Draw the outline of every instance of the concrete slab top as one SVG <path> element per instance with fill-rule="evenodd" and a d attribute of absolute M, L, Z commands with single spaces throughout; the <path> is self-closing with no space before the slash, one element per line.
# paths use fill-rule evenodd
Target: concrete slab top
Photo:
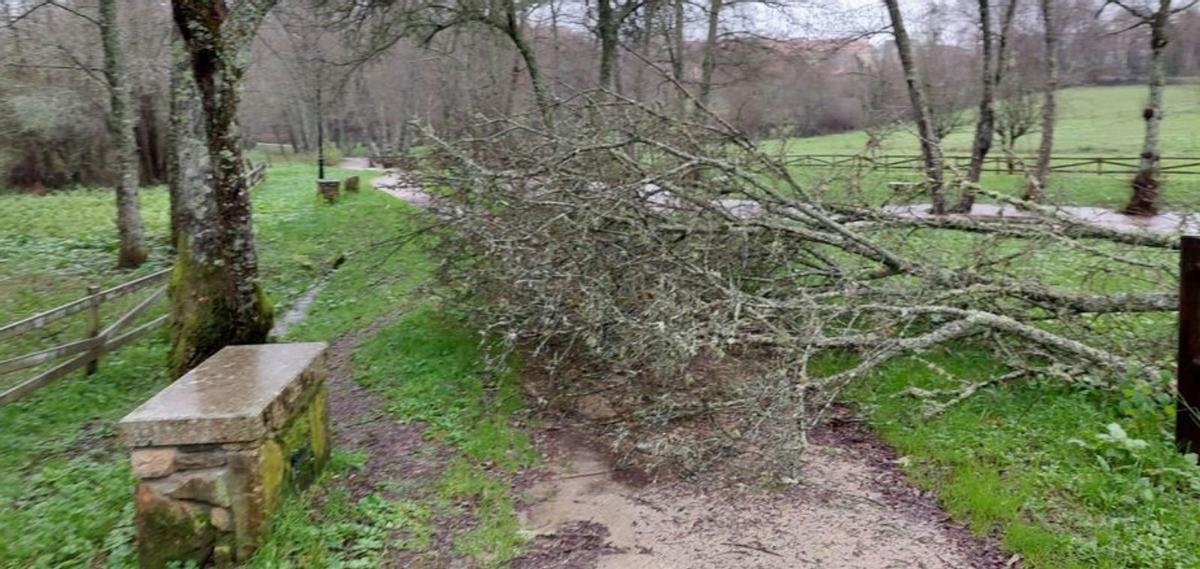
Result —
<path fill-rule="evenodd" d="M 118 434 L 122 442 L 129 447 L 234 443 L 259 440 L 286 418 L 289 409 L 313 382 L 323 379 L 324 369 L 312 369 L 323 364 L 327 343 L 304 343 L 228 346 L 154 396 L 119 422 Z"/>

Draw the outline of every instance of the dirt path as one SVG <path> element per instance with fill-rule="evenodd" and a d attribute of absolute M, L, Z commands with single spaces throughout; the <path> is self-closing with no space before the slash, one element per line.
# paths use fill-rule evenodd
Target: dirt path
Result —
<path fill-rule="evenodd" d="M 528 553 L 511 564 L 521 569 L 746 569 L 841 568 L 866 569 L 912 568 L 947 569 L 1019 567 L 1019 561 L 1005 559 L 992 541 L 979 538 L 949 520 L 929 497 L 908 485 L 895 465 L 897 457 L 844 410 L 828 427 L 814 434 L 805 479 L 787 492 L 768 492 L 724 486 L 711 481 L 649 482 L 615 470 L 609 457 L 591 440 L 559 425 L 535 435 L 545 466 L 527 493 L 534 499 L 521 513 L 521 524 L 531 539 Z M 358 473 L 370 487 L 381 481 L 428 477 L 439 465 L 436 459 L 416 459 L 422 425 L 404 425 L 384 416 L 374 395 L 352 382 L 348 360 L 354 346 L 374 330 L 368 329 L 337 341 L 331 359 L 331 414 L 338 443 L 371 452 L 369 471 Z M 374 180 L 379 189 L 420 207 L 429 199 L 412 178 L 391 172 Z M 344 161 L 342 167 L 367 166 Z"/>
<path fill-rule="evenodd" d="M 367 158 L 345 158 L 339 165 L 342 169 L 375 172 L 383 172 L 384 174 L 375 178 L 372 183 L 378 189 L 397 198 L 417 206 L 422 206 L 429 203 L 429 196 L 424 190 L 420 188 L 419 184 L 413 177 L 397 171 L 381 168 L 371 167 Z"/>
<path fill-rule="evenodd" d="M 846 418 L 815 434 L 803 481 L 788 491 L 774 492 L 725 487 L 711 481 L 690 480 L 686 483 L 646 483 L 614 471 L 603 453 L 578 436 L 554 434 L 541 441 L 551 475 L 530 490 L 537 502 L 522 514 L 522 523 L 535 538 L 529 554 L 513 563 L 516 568 L 677 569 L 911 568 L 946 569 L 1019 567 L 1019 561 L 1004 558 L 993 542 L 973 536 L 969 530 L 950 522 L 930 499 L 907 484 L 894 465 L 895 455 L 856 422 Z"/>

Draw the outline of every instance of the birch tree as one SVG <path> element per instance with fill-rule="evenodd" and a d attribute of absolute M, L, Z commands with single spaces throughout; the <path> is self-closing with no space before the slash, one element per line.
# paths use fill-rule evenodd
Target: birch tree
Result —
<path fill-rule="evenodd" d="M 1142 150 L 1139 156 L 1138 172 L 1131 183 L 1131 197 L 1123 211 L 1129 215 L 1150 216 L 1158 214 L 1159 196 L 1162 182 L 1159 167 L 1160 154 L 1159 149 L 1160 127 L 1164 113 L 1163 103 L 1166 80 L 1166 50 L 1168 43 L 1168 27 L 1171 15 L 1190 8 L 1194 2 L 1182 8 L 1172 9 L 1172 0 L 1158 0 L 1157 6 L 1132 4 L 1122 0 L 1107 0 L 1100 10 L 1103 10 L 1112 4 L 1135 18 L 1135 23 L 1131 28 L 1149 27 L 1151 55 L 1148 76 L 1148 102 L 1142 113 L 1145 125 Z"/>

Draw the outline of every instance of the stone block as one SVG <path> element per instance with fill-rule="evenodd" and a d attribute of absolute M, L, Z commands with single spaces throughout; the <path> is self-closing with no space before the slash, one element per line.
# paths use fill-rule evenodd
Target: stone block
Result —
<path fill-rule="evenodd" d="M 343 190 L 348 193 L 358 193 L 360 189 L 360 180 L 359 176 L 352 176 L 343 181 Z"/>
<path fill-rule="evenodd" d="M 228 457 L 222 449 L 217 448 L 215 449 L 192 450 L 190 451 L 178 452 L 175 458 L 176 467 L 181 470 L 195 470 L 219 467 L 226 465 L 228 461 Z"/>
<path fill-rule="evenodd" d="M 337 180 L 322 179 L 317 181 L 318 187 L 318 195 L 328 203 L 335 203 L 340 196 L 340 182 Z"/>
<path fill-rule="evenodd" d="M 210 520 L 213 527 L 220 532 L 229 532 L 232 528 L 232 520 L 230 512 L 228 509 L 220 507 L 213 507 L 210 513 Z"/>
<path fill-rule="evenodd" d="M 168 476 L 176 470 L 177 451 L 173 448 L 143 448 L 134 450 L 131 454 L 131 466 L 133 474 L 137 477 L 143 479 L 150 479 Z"/>
<path fill-rule="evenodd" d="M 168 566 L 172 562 L 194 562 L 200 564 L 208 559 L 217 534 L 216 528 L 211 525 L 204 509 L 156 493 L 151 486 L 143 483 L 139 485 L 136 496 L 136 522 L 139 563 L 141 567 L 155 569 Z"/>
<path fill-rule="evenodd" d="M 157 493 L 178 500 L 183 500 L 224 507 L 230 507 L 232 503 L 229 471 L 224 468 L 179 472 L 165 479 L 153 480 L 145 483 Z"/>
<path fill-rule="evenodd" d="M 118 426 L 119 438 L 132 448 L 131 458 L 139 483 L 137 493 L 138 556 L 142 567 L 157 569 L 175 561 L 228 565 L 248 560 L 264 541 L 270 520 L 289 494 L 311 483 L 328 460 L 330 448 L 325 381 L 325 344 L 279 344 L 227 347 L 128 415 Z"/>

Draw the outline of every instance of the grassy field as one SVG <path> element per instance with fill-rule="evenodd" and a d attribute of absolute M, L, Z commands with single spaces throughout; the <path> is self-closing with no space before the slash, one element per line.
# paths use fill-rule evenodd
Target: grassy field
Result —
<path fill-rule="evenodd" d="M 402 421 L 429 421 L 428 436 L 445 441 L 451 467 L 427 492 L 356 495 L 313 489 L 313 509 L 306 500 L 292 501 L 254 567 L 374 566 L 389 548 L 429 549 L 427 525 L 440 516 L 455 516 L 463 525 L 449 536 L 454 552 L 498 562 L 517 553 L 520 543 L 505 475 L 533 459 L 523 435 L 507 426 L 521 399 L 510 394 L 515 378 L 488 373 L 481 362 L 478 338 L 438 308 L 437 298 L 422 287 L 432 266 L 422 247 L 384 242 L 417 223 L 406 205 L 371 188 L 329 207 L 315 198 L 312 166 L 285 163 L 272 168 L 253 196 L 261 267 L 266 291 L 282 313 L 336 258 L 348 257 L 312 306 L 309 318 L 289 332 L 288 340 L 331 340 L 405 306 L 412 310 L 378 332 L 354 357 L 363 381 L 392 402 L 386 410 Z M 125 450 L 114 441 L 115 422 L 166 384 L 167 334 L 160 331 L 105 358 L 97 374 L 84 380 L 78 372 L 16 404 L 0 409 L 0 567 L 134 567 L 132 484 Z M 0 320 L 10 321 L 75 298 L 86 283 L 115 284 L 168 264 L 165 191 L 151 188 L 143 193 L 144 216 L 153 248 L 151 265 L 134 272 L 116 271 L 112 195 L 107 190 L 75 190 L 42 197 L 0 196 Z M 337 451 L 326 483 L 369 463 L 371 456 Z M 402 522 L 415 538 L 408 543 L 385 540 Z M 486 460 L 501 466 L 491 471 L 479 466 Z"/>
<path fill-rule="evenodd" d="M 1147 87 L 1132 85 L 1112 87 L 1082 87 L 1066 89 L 1059 93 L 1059 113 L 1055 133 L 1055 154 L 1074 156 L 1137 156 L 1140 151 L 1144 125 L 1141 114 L 1147 95 Z M 1200 157 L 1200 86 L 1194 85 L 1168 86 L 1165 97 L 1166 107 L 1161 140 L 1163 156 Z M 853 132 L 787 140 L 783 146 L 787 151 L 797 154 L 855 154 L 863 151 L 867 138 L 863 132 Z M 882 153 L 917 154 L 919 149 L 915 132 L 910 128 L 896 132 L 884 142 Z M 942 142 L 946 154 L 970 154 L 973 124 L 969 123 Z M 1039 139 L 1036 132 L 1018 141 L 1018 153 L 1032 154 L 1036 150 Z M 778 149 L 778 140 L 770 149 Z"/>
<path fill-rule="evenodd" d="M 1139 154 L 1144 125 L 1140 115 L 1146 96 L 1146 88 L 1139 86 L 1071 88 L 1061 91 L 1059 120 L 1056 127 L 1055 152 L 1056 156 L 1106 156 L 1134 158 Z M 1166 97 L 1167 112 L 1162 129 L 1162 155 L 1168 157 L 1200 157 L 1200 85 L 1168 86 Z M 1128 200 L 1130 175 L 1052 174 L 1047 193 L 1051 203 L 1117 208 Z M 867 136 L 859 131 L 762 143 L 762 148 L 770 153 L 803 154 L 857 154 L 864 151 Z M 1162 196 L 1165 209 L 1194 212 L 1200 203 L 1200 176 L 1177 175 L 1168 177 Z M 920 201 L 927 198 L 892 195 L 887 188 L 888 181 L 917 181 L 918 172 L 872 172 L 861 180 L 863 197 L 874 204 L 883 201 Z M 847 180 L 859 176 L 849 168 L 838 170 L 809 168 L 796 171 L 812 185 L 826 185 L 843 192 Z M 917 156 L 920 151 L 912 127 L 894 132 L 884 143 L 882 154 Z M 981 182 L 990 190 L 1018 194 L 1024 186 L 1024 177 L 986 172 Z M 968 124 L 944 140 L 943 149 L 949 155 L 969 155 L 974 124 Z M 1033 155 L 1039 137 L 1035 132 L 1018 142 L 1018 154 Z"/>

